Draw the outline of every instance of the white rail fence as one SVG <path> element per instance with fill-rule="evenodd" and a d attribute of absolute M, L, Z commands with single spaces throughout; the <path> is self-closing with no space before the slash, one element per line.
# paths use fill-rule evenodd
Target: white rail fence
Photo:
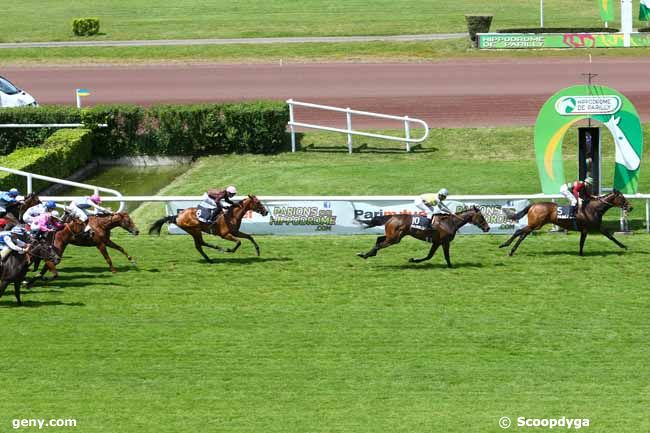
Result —
<path fill-rule="evenodd" d="M 404 142 L 406 151 L 410 151 L 410 144 L 423 142 L 428 136 L 429 132 L 428 124 L 424 121 L 406 116 L 396 116 L 377 113 L 354 110 L 347 108 L 343 108 L 296 101 L 290 99 L 286 101 L 289 106 L 290 119 L 288 123 L 291 132 L 292 152 L 296 152 L 296 134 L 295 127 L 299 127 L 343 133 L 347 134 L 348 153 L 352 153 L 352 136 L 356 135 L 384 139 L 393 141 Z M 403 122 L 404 128 L 404 137 L 398 137 L 353 130 L 352 117 L 354 115 L 395 120 Z M 301 122 L 295 120 L 294 106 L 304 107 L 344 113 L 346 114 L 347 126 L 345 129 Z M 420 125 L 424 128 L 424 135 L 419 138 L 411 138 L 411 123 L 416 123 Z"/>
<path fill-rule="evenodd" d="M 124 202 L 120 200 L 122 198 L 122 194 L 118 191 L 109 188 L 61 179 L 48 176 L 31 173 L 5 167 L 0 167 L 0 170 L 3 171 L 21 176 L 26 178 L 26 193 L 29 194 L 33 192 L 33 180 L 36 179 L 43 180 L 52 183 L 87 189 L 94 193 L 102 192 L 113 195 L 115 197 L 106 197 L 106 200 L 110 200 L 115 199 L 115 201 L 120 201 L 119 211 L 123 210 L 124 206 Z M 73 196 L 65 199 L 73 200 Z"/>
<path fill-rule="evenodd" d="M 307 203 L 360 202 L 389 202 L 412 203 L 416 196 L 257 196 L 264 203 Z M 564 197 L 560 195 L 528 194 L 520 194 L 516 195 L 461 195 L 449 196 L 447 200 L 468 203 L 482 203 L 499 202 L 506 203 L 521 200 L 544 201 L 555 201 Z M 111 191 L 115 197 L 102 197 L 105 202 L 121 202 L 120 210 L 125 202 L 160 202 L 169 204 L 173 202 L 190 203 L 196 204 L 202 200 L 203 196 L 122 196 L 116 191 L 103 188 L 97 188 L 101 191 Z M 645 224 L 646 232 L 650 233 L 650 194 L 628 194 L 625 198 L 645 201 Z M 80 197 L 64 196 L 42 196 L 41 200 L 69 201 Z M 620 216 L 621 230 L 625 227 L 626 217 L 621 210 Z M 81 185 L 71 181 L 74 187 Z M 246 197 L 235 197 L 241 199 Z"/>

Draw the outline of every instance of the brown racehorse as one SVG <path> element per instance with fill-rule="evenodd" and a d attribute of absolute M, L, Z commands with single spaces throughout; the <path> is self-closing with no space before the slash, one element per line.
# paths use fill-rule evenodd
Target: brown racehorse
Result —
<path fill-rule="evenodd" d="M 224 213 L 219 214 L 213 224 L 207 224 L 199 221 L 197 215 L 197 208 L 187 208 L 175 216 L 170 216 L 157 220 L 149 229 L 150 234 L 159 234 L 163 225 L 167 223 L 174 223 L 193 237 L 196 250 L 210 263 L 213 262 L 205 253 L 201 247 L 206 246 L 224 252 L 223 248 L 205 242 L 201 233 L 208 233 L 236 243 L 233 247 L 224 251 L 233 254 L 242 244 L 238 237 L 250 240 L 255 247 L 257 256 L 261 255 L 258 245 L 251 235 L 244 233 L 239 230 L 243 218 L 249 210 L 265 216 L 269 212 L 255 195 L 249 195 L 238 203 L 232 206 Z"/>
<path fill-rule="evenodd" d="M 621 192 L 615 190 L 609 194 L 596 198 L 584 203 L 575 220 L 563 219 L 557 219 L 558 204 L 549 202 L 536 203 L 528 206 L 521 211 L 513 215 L 508 215 L 511 219 L 517 221 L 527 215 L 528 219 L 528 226 L 518 230 L 505 242 L 498 247 L 503 248 L 509 246 L 515 238 L 519 238 L 508 255 L 513 255 L 523 240 L 532 232 L 549 223 L 554 224 L 567 230 L 581 231 L 579 255 L 583 255 L 583 249 L 586 238 L 590 231 L 596 231 L 601 233 L 621 248 L 627 249 L 627 247 L 613 237 L 611 233 L 602 227 L 602 217 L 611 207 L 618 207 L 627 212 L 632 210 L 630 204 Z"/>
<path fill-rule="evenodd" d="M 412 227 L 413 216 L 406 214 L 377 216 L 368 221 L 361 221 L 367 228 L 385 225 L 385 235 L 377 238 L 376 243 L 371 250 L 366 253 L 358 253 L 357 255 L 365 259 L 376 255 L 378 250 L 399 243 L 404 236 L 409 235 L 417 239 L 431 242 L 432 246 L 427 256 L 420 259 L 411 258 L 409 262 L 418 263 L 432 258 L 439 246 L 443 246 L 444 256 L 448 267 L 452 267 L 449 254 L 450 244 L 459 229 L 468 223 L 472 224 L 480 228 L 485 232 L 489 231 L 489 226 L 478 207 L 474 206 L 469 209 L 448 216 L 444 215 L 436 216 L 431 229 L 423 230 Z"/>
<path fill-rule="evenodd" d="M 77 219 L 73 219 L 65 224 L 65 227 L 54 235 L 53 245 L 58 254 L 62 257 L 65 250 L 68 244 L 79 246 L 90 247 L 94 246 L 100 251 L 113 273 L 117 272 L 107 251 L 106 247 L 110 247 L 119 251 L 126 256 L 129 261 L 134 265 L 136 265 L 134 258 L 127 253 L 122 247 L 110 239 L 111 231 L 113 228 L 120 227 L 134 235 L 138 235 L 139 231 L 127 212 L 119 212 L 106 215 L 94 215 L 89 217 L 89 223 L 92 229 L 92 237 L 85 233 L 84 234 L 85 224 Z M 42 278 L 49 268 L 53 273 L 55 279 L 58 275 L 57 269 L 48 261 L 47 266 L 40 273 L 39 278 Z"/>

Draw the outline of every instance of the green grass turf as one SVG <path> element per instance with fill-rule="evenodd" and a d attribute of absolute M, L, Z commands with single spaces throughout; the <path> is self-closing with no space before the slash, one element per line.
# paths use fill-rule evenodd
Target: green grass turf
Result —
<path fill-rule="evenodd" d="M 512 59 L 544 56 L 557 58 L 582 56 L 586 59 L 590 54 L 594 60 L 605 57 L 616 57 L 635 58 L 647 55 L 647 49 L 641 48 L 617 49 L 547 50 L 478 50 L 470 47 L 469 39 L 459 39 L 419 42 L 320 43 L 282 44 L 246 44 L 224 45 L 132 47 L 82 47 L 1 49 L 3 66 L 19 65 L 59 64 L 63 65 L 85 63 L 89 64 L 186 63 L 253 63 L 296 62 L 377 62 L 386 61 L 417 62 L 440 61 L 452 59 L 494 59 L 505 58 Z"/>
<path fill-rule="evenodd" d="M 262 2 L 251 0 L 234 2 L 223 0 L 179 0 L 172 2 L 164 0 L 88 0 L 69 2 L 54 0 L 4 0 L 3 5 L 3 19 L 0 42 L 74 40 L 71 25 L 71 19 L 90 16 L 100 18 L 101 34 L 92 38 L 100 40 L 216 38 L 233 38 L 299 36 L 391 35 L 402 34 L 465 32 L 467 28 L 463 14 L 490 13 L 495 16 L 491 28 L 534 27 L 539 25 L 539 1 L 504 0 L 489 2 L 474 0 L 439 1 L 405 0 L 398 2 L 386 0 L 372 1 L 315 0 Z M 596 3 L 590 0 L 571 1 L 545 0 L 545 25 L 551 27 L 602 26 Z"/>
<path fill-rule="evenodd" d="M 234 256 L 209 253 L 220 261 L 212 266 L 201 262 L 188 237 L 118 235 L 115 239 L 140 260 L 134 269 L 113 252 L 120 273 L 111 276 L 97 250 L 68 249 L 59 280 L 23 293 L 25 307 L 15 308 L 11 292 L 0 300 L 0 314 L 3 331 L 3 372 L 0 383 L 4 398 L 0 421 L 3 431 L 10 431 L 13 418 L 75 418 L 80 432 L 496 432 L 500 416 L 590 418 L 590 432 L 637 432 L 650 430 L 646 407 L 650 404 L 647 337 L 650 299 L 644 272 L 650 248 L 646 236 L 625 237 L 631 249 L 625 253 L 599 236 L 587 240 L 587 257 L 577 257 L 577 235 L 529 237 L 514 258 L 496 248 L 503 236 L 469 236 L 456 238 L 451 250 L 456 269 L 443 268 L 441 255 L 426 264 L 410 265 L 407 258 L 426 254 L 426 244 L 409 239 L 366 262 L 353 255 L 370 247 L 374 237 L 258 237 L 263 256 L 255 258 L 252 246 L 246 243 Z"/>

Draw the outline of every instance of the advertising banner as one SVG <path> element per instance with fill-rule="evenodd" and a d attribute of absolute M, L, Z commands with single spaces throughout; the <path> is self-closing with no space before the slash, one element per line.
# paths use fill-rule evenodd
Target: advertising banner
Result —
<path fill-rule="evenodd" d="M 352 199 L 344 199 L 312 198 L 308 200 L 294 199 L 285 200 L 265 199 L 261 197 L 262 201 L 268 210 L 268 215 L 264 216 L 252 212 L 246 215 L 242 223 L 241 230 L 251 234 L 308 235 L 333 234 L 337 235 L 374 234 L 383 233 L 383 227 L 365 229 L 360 221 L 369 220 L 378 215 L 405 214 L 423 215 L 415 205 L 412 197 L 389 200 L 357 197 Z M 461 211 L 475 205 L 480 208 L 491 229 L 490 234 L 510 234 L 527 224 L 526 217 L 516 223 L 508 219 L 502 209 L 506 208 L 517 213 L 529 204 L 528 200 L 516 200 L 512 201 L 500 200 L 461 201 L 451 200 L 446 202 L 451 210 Z M 167 215 L 176 215 L 181 211 L 189 207 L 196 207 L 198 202 L 171 201 L 167 203 Z M 468 224 L 459 231 L 460 234 L 479 234 L 483 233 L 478 227 Z M 169 228 L 170 234 L 186 234 L 172 223 Z"/>
<path fill-rule="evenodd" d="M 521 49 L 544 48 L 624 48 L 624 33 L 590 33 L 524 34 L 488 33 L 490 34 L 478 34 L 479 43 L 478 45 L 480 49 Z M 630 47 L 650 47 L 650 33 L 632 33 L 630 36 Z"/>

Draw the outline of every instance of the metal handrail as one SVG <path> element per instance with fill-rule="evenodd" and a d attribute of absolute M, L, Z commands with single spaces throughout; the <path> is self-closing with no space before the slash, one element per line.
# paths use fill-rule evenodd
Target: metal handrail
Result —
<path fill-rule="evenodd" d="M 106 200 L 113 201 L 120 201 L 120 205 L 118 212 L 123 210 L 125 205 L 124 201 L 119 200 L 124 196 L 118 191 L 113 189 L 87 184 L 67 180 L 23 171 L 0 166 L 0 170 L 25 177 L 27 180 L 27 192 L 28 194 L 33 192 L 33 187 L 32 185 L 33 179 L 39 179 L 54 183 L 77 187 L 91 190 L 94 192 L 100 191 L 115 195 L 115 200 L 111 197 L 106 197 Z M 76 197 L 68 197 L 64 200 L 73 199 Z"/>
<path fill-rule="evenodd" d="M 296 151 L 295 126 L 328 131 L 346 133 L 348 136 L 348 151 L 352 154 L 352 135 L 357 135 L 369 137 L 385 139 L 395 141 L 404 142 L 406 147 L 406 152 L 410 151 L 410 143 L 418 143 L 422 142 L 428 137 L 429 131 L 428 125 L 425 121 L 405 116 L 398 116 L 369 112 L 336 107 L 303 102 L 295 101 L 291 98 L 286 101 L 289 106 L 290 115 L 290 119 L 288 123 L 291 131 L 292 145 L 292 152 Z M 338 128 L 300 122 L 295 122 L 293 106 L 299 106 L 320 109 L 330 111 L 346 113 L 347 119 L 347 129 Z M 352 114 L 363 116 L 403 121 L 404 125 L 405 137 L 398 137 L 352 130 Z M 410 137 L 410 123 L 419 123 L 424 129 L 424 135 L 416 139 Z"/>

